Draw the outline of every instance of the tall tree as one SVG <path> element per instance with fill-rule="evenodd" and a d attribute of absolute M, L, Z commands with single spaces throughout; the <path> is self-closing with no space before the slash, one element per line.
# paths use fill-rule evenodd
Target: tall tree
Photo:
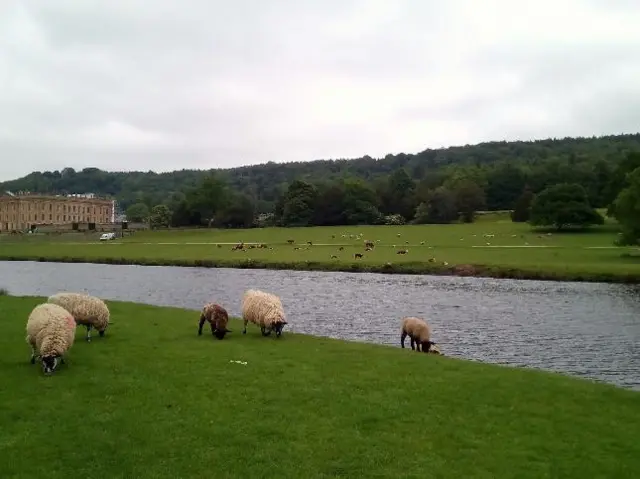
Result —
<path fill-rule="evenodd" d="M 628 184 L 629 174 L 630 173 L 640 167 L 640 152 L 629 152 L 626 156 L 617 166 L 613 172 L 607 188 L 607 195 L 606 196 L 609 201 L 607 214 L 610 216 L 615 216 L 615 200 L 621 190 L 625 188 Z"/>
<path fill-rule="evenodd" d="M 603 224 L 604 218 L 591 207 L 585 188 L 578 184 L 563 183 L 552 186 L 539 193 L 532 201 L 529 222 L 535 226 L 552 226 L 559 230 L 568 227 L 587 227 L 591 225 Z"/>
<path fill-rule="evenodd" d="M 456 200 L 456 207 L 461 216 L 462 220 L 467 223 L 473 222 L 477 212 L 485 208 L 486 203 L 485 194 L 482 188 L 473 181 L 464 179 L 457 183 L 457 186 L 454 192 Z"/>
<path fill-rule="evenodd" d="M 288 226 L 308 226 L 313 224 L 314 208 L 317 198 L 318 192 L 315 186 L 307 182 L 296 180 L 289 187 L 285 196 L 282 215 L 282 222 Z"/>
<path fill-rule="evenodd" d="M 149 218 L 150 211 L 147 205 L 143 203 L 136 203 L 127 208 L 126 213 L 127 220 L 131 222 L 144 222 Z"/>
<path fill-rule="evenodd" d="M 640 168 L 637 168 L 627 175 L 626 180 L 627 185 L 618 195 L 614 202 L 615 217 L 622 227 L 622 235 L 619 242 L 622 245 L 638 245 L 640 242 Z"/>
<path fill-rule="evenodd" d="M 525 222 L 529 221 L 531 204 L 535 195 L 533 193 L 528 187 L 522 193 L 518 199 L 515 204 L 514 209 L 511 214 L 511 218 L 513 222 Z"/>
<path fill-rule="evenodd" d="M 153 207 L 150 214 L 149 219 L 150 224 L 152 228 L 161 227 L 169 227 L 171 223 L 172 213 L 166 205 L 162 204 Z"/>
<path fill-rule="evenodd" d="M 486 205 L 489 210 L 506 210 L 514 208 L 515 203 L 521 194 L 525 186 L 526 180 L 526 175 L 520 167 L 516 166 L 510 162 L 501 164 L 492 169 L 487 175 Z"/>

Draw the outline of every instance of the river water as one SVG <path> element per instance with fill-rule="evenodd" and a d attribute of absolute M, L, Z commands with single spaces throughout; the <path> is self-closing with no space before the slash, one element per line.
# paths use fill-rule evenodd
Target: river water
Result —
<path fill-rule="evenodd" d="M 406 275 L 389 275 L 361 273 L 276 271 L 272 270 L 222 269 L 24 262 L 0 262 L 0 285 L 15 295 L 49 295 L 59 291 L 83 291 L 106 299 L 131 301 L 163 306 L 175 306 L 198 310 L 207 301 L 219 301 L 233 316 L 239 316 L 242 293 L 249 288 L 263 289 L 281 296 L 289 324 L 284 330 L 343 339 L 379 343 L 399 347 L 399 325 L 401 317 L 411 315 L 426 318 L 432 327 L 434 339 L 446 355 L 493 363 L 551 370 L 615 384 L 640 391 L 640 287 L 625 285 Z"/>

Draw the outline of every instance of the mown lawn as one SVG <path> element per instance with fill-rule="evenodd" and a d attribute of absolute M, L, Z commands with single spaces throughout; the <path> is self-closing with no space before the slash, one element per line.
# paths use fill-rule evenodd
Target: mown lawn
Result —
<path fill-rule="evenodd" d="M 243 337 L 239 321 L 232 322 L 233 332 L 223 341 L 196 335 L 198 312 L 109 301 L 114 323 L 105 337 L 86 344 L 80 327 L 66 363 L 52 377 L 44 377 L 39 367 L 29 364 L 30 350 L 24 339 L 27 315 L 41 298 L 0 297 L 0 410 L 3 416 L 0 431 L 1 474 L 2 478 L 135 477 L 266 477 L 281 478 L 349 477 L 520 478 L 567 477 L 636 477 L 640 468 L 640 393 L 551 373 L 483 364 L 370 344 L 354 343 L 285 333 L 281 339 L 263 338 L 255 326 Z"/>
<path fill-rule="evenodd" d="M 220 266 L 293 267 L 298 269 L 363 270 L 370 269 L 391 272 L 452 272 L 457 265 L 474 265 L 483 275 L 519 277 L 546 277 L 550 279 L 631 280 L 640 280 L 640 255 L 636 249 L 614 247 L 618 228 L 611 222 L 587 232 L 550 233 L 531 230 L 531 226 L 511 222 L 506 215 L 486 215 L 473 224 L 393 226 L 318 227 L 306 228 L 274 228 L 239 230 L 202 229 L 198 230 L 172 230 L 139 232 L 132 236 L 105 243 L 97 242 L 97 235 L 69 235 L 61 237 L 38 236 L 19 239 L 5 235 L 0 243 L 0 259 L 74 260 L 104 262 L 109 260 L 145 264 L 167 264 L 176 263 L 197 266 L 207 262 Z M 232 251 L 232 243 L 266 243 L 269 248 Z M 376 245 L 373 251 L 364 252 L 364 240 L 372 240 Z M 355 253 L 363 253 L 363 258 L 354 258 Z M 407 254 L 397 254 L 400 249 L 408 250 Z"/>

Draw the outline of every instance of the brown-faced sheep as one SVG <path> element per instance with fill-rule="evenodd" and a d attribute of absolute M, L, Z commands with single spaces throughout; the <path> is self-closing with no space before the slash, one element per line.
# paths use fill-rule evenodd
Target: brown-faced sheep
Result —
<path fill-rule="evenodd" d="M 63 293 L 52 294 L 48 299 L 48 303 L 57 304 L 67 310 L 74 318 L 77 324 L 86 326 L 87 330 L 86 339 L 87 343 L 91 341 L 91 329 L 94 328 L 99 332 L 100 337 L 103 337 L 110 322 L 110 313 L 108 308 L 104 302 L 99 298 L 83 293 Z"/>
<path fill-rule="evenodd" d="M 363 258 L 363 254 L 359 253 L 355 253 L 354 256 L 355 259 L 359 259 Z"/>
<path fill-rule="evenodd" d="M 222 340 L 226 334 L 232 332 L 231 330 L 227 329 L 228 319 L 228 312 L 221 306 L 214 303 L 207 303 L 203 308 L 199 320 L 198 335 L 202 335 L 203 326 L 206 321 L 210 324 L 211 331 L 213 336 L 220 340 Z"/>
<path fill-rule="evenodd" d="M 259 326 L 263 336 L 269 336 L 272 330 L 276 331 L 276 336 L 280 337 L 284 327 L 287 323 L 280 298 L 273 294 L 257 290 L 247 290 L 243 296 L 242 305 L 242 314 L 244 322 L 243 334 L 246 334 L 247 323 L 251 322 Z"/>
<path fill-rule="evenodd" d="M 404 348 L 404 343 L 406 336 L 410 336 L 412 350 L 421 351 L 427 353 L 430 351 L 435 344 L 431 339 L 431 331 L 427 323 L 422 319 L 415 317 L 406 317 L 402 319 L 401 326 L 401 347 Z M 439 354 L 439 349 L 436 347 L 432 349 L 434 353 Z"/>
<path fill-rule="evenodd" d="M 59 305 L 48 303 L 44 303 L 35 307 L 29 315 L 26 328 L 27 333 L 26 340 L 32 349 L 31 364 L 35 364 L 37 358 L 41 360 L 43 373 L 47 375 L 52 374 L 56 369 L 59 361 L 64 364 L 64 355 L 73 344 L 75 338 L 76 322 L 72 315 L 65 309 Z"/>

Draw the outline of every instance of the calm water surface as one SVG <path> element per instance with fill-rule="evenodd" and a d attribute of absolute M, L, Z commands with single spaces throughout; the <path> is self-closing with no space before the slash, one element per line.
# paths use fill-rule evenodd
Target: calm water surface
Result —
<path fill-rule="evenodd" d="M 289 323 L 286 330 L 329 337 L 386 344 L 399 347 L 399 320 L 404 315 L 422 316 L 432 324 L 434 338 L 445 354 L 479 361 L 552 370 L 612 383 L 624 387 L 640 390 L 640 286 L 506 280 L 433 276 L 225 269 L 19 262 L 0 262 L 0 285 L 16 295 L 49 295 L 61 290 L 84 291 L 106 299 L 132 301 L 157 305 L 200 309 L 205 302 L 213 300 L 222 304 L 232 315 L 239 316 L 241 296 L 247 288 L 265 289 L 282 297 Z"/>

